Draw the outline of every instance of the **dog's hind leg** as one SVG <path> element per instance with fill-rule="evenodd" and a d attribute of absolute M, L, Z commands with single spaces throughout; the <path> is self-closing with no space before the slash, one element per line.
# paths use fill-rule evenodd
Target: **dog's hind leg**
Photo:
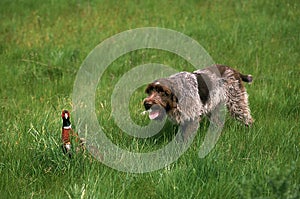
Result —
<path fill-rule="evenodd" d="M 228 88 L 226 105 L 231 116 L 238 120 L 242 122 L 247 126 L 251 126 L 253 122 L 253 119 L 250 112 L 249 104 L 248 99 L 248 95 L 245 88 L 238 85 L 237 86 L 238 81 L 235 83 L 231 85 L 234 85 Z"/>

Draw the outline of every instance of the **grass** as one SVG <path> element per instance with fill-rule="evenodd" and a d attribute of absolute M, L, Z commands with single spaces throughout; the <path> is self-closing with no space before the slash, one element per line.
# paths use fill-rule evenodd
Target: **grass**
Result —
<path fill-rule="evenodd" d="M 299 198 L 300 194 L 299 129 L 300 53 L 300 14 L 298 1 L 245 1 L 237 3 L 233 1 L 163 1 L 159 2 L 151 1 L 88 1 L 74 0 L 62 2 L 57 0 L 47 1 L 18 0 L 12 1 L 2 0 L 0 4 L 1 25 L 0 32 L 0 109 L 0 198 L 201 198 Z M 61 109 L 72 109 L 72 89 L 76 74 L 81 64 L 90 51 L 103 40 L 115 34 L 129 29 L 148 26 L 169 28 L 183 33 L 198 41 L 210 54 L 216 63 L 228 64 L 246 73 L 252 73 L 255 82 L 247 87 L 253 115 L 255 119 L 255 125 L 249 129 L 228 118 L 219 141 L 211 153 L 203 159 L 198 159 L 198 151 L 203 139 L 208 125 L 207 121 L 201 124 L 197 137 L 187 152 L 171 165 L 157 171 L 141 174 L 133 174 L 116 171 L 100 163 L 87 153 L 83 154 L 79 153 L 71 160 L 62 155 L 60 148 Z M 105 73 L 98 86 L 96 103 L 98 120 L 112 140 L 124 148 L 140 151 L 147 151 L 159 148 L 167 143 L 172 136 L 166 132 L 174 131 L 172 125 L 168 124 L 160 135 L 147 139 L 133 139 L 118 129 L 111 117 L 110 96 L 114 86 L 126 71 L 140 64 L 149 63 L 161 63 L 172 66 L 178 70 L 190 70 L 191 68 L 184 60 L 169 53 L 156 50 L 139 50 L 123 56 L 114 62 Z M 139 124 L 147 124 L 147 118 L 138 115 L 143 109 L 140 104 L 144 96 L 142 87 L 135 92 L 130 101 L 131 115 L 134 121 Z"/>

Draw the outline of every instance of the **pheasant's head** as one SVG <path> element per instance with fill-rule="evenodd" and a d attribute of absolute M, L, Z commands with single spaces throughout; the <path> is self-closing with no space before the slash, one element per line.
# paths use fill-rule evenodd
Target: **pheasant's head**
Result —
<path fill-rule="evenodd" d="M 70 119 L 70 115 L 69 111 L 65 110 L 62 111 L 63 126 L 64 127 L 70 127 L 71 125 Z"/>

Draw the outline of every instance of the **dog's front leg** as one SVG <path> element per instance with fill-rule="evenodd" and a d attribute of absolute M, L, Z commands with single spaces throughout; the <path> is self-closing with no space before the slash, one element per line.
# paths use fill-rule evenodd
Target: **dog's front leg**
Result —
<path fill-rule="evenodd" d="M 195 136 L 199 127 L 199 121 L 198 119 L 196 120 L 185 121 L 183 124 L 180 125 L 180 132 L 179 132 L 181 136 L 180 135 L 181 139 L 185 142 L 187 142 L 191 139 L 194 139 Z"/>

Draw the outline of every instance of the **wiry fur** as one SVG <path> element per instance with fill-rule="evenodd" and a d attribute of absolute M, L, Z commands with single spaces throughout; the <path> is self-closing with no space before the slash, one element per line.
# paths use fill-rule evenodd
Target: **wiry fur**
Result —
<path fill-rule="evenodd" d="M 227 66 L 219 65 L 215 65 L 207 68 L 195 71 L 193 73 L 183 72 L 178 73 L 166 78 L 159 79 L 148 85 L 146 92 L 149 96 L 144 99 L 144 105 L 147 111 L 148 110 L 155 105 L 163 108 L 170 119 L 179 124 L 183 124 L 192 121 L 199 121 L 203 115 L 208 115 L 214 111 L 220 104 L 225 103 L 231 115 L 235 118 L 243 122 L 247 126 L 251 125 L 253 122 L 250 112 L 248 100 L 248 95 L 244 86 L 243 85 L 243 81 L 250 83 L 252 80 L 252 75 L 244 75 L 239 72 L 238 71 Z"/>

